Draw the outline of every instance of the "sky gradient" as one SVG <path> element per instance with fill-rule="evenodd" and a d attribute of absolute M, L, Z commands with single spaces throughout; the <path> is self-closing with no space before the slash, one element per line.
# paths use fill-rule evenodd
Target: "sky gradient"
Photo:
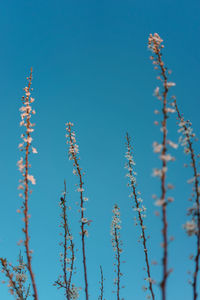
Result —
<path fill-rule="evenodd" d="M 153 141 L 161 141 L 160 129 L 153 124 L 155 118 L 153 111 L 160 108 L 160 103 L 152 94 L 158 84 L 157 75 L 149 58 L 151 54 L 147 47 L 149 33 L 158 32 L 164 41 L 163 60 L 173 72 L 169 79 L 177 84 L 173 90 L 180 108 L 186 118 L 192 121 L 194 132 L 199 136 L 200 128 L 199 113 L 200 25 L 200 1 L 194 0 L 188 6 L 188 1 L 169 0 L 165 1 L 156 0 L 148 1 L 118 0 L 94 1 L 90 0 L 30 1 L 1 0 L 0 9 L 1 43 L 0 54 L 1 69 L 0 74 L 1 86 L 0 90 L 1 108 L 0 126 L 2 143 L 0 161 L 1 202 L 0 219 L 0 255 L 15 264 L 19 250 L 17 243 L 23 236 L 22 229 L 22 216 L 15 212 L 20 206 L 17 188 L 20 175 L 16 165 L 20 157 L 18 146 L 22 132 L 19 126 L 20 116 L 21 98 L 31 66 L 33 70 L 33 97 L 37 100 L 32 104 L 37 113 L 33 118 L 36 125 L 32 143 L 39 153 L 31 156 L 32 172 L 36 181 L 30 201 L 30 243 L 33 250 L 33 266 L 40 300 L 60 300 L 64 298 L 62 290 L 58 290 L 52 285 L 61 272 L 59 260 L 60 247 L 59 226 L 60 218 L 59 199 L 63 189 L 63 182 L 66 178 L 68 195 L 72 208 L 69 218 L 77 249 L 75 284 L 84 287 L 77 207 L 74 203 L 79 201 L 78 194 L 75 190 L 76 177 L 72 174 L 73 167 L 68 158 L 65 134 L 65 123 L 69 121 L 73 122 L 81 157 L 80 164 L 85 172 L 85 194 L 89 199 L 87 206 L 87 217 L 93 221 L 89 229 L 89 237 L 86 241 L 90 300 L 98 299 L 100 274 L 99 265 L 102 265 L 105 278 L 105 299 L 113 300 L 117 297 L 112 292 L 114 275 L 113 270 L 114 254 L 112 250 L 110 231 L 113 204 L 117 203 L 120 207 L 122 223 L 121 237 L 123 244 L 122 260 L 127 261 L 122 266 L 122 285 L 126 285 L 120 294 L 126 300 L 144 300 L 145 296 L 142 287 L 146 275 L 143 270 L 144 258 L 142 246 L 137 242 L 140 230 L 133 225 L 134 213 L 131 208 L 127 183 L 125 165 L 125 135 L 128 130 L 132 140 L 137 176 L 138 188 L 141 192 L 147 209 L 146 230 L 150 234 L 149 249 L 151 260 L 156 260 L 161 263 L 162 254 L 161 221 L 154 213 L 155 209 L 152 194 L 160 194 L 160 181 L 151 176 L 153 168 L 159 167 L 160 163 L 152 148 Z M 175 184 L 175 190 L 170 194 L 175 198 L 175 202 L 169 206 L 169 235 L 176 237 L 169 247 L 169 266 L 173 271 L 169 278 L 167 288 L 168 300 L 179 299 L 192 299 L 192 290 L 187 282 L 189 269 L 193 270 L 193 265 L 188 258 L 192 252 L 193 238 L 188 238 L 181 225 L 187 220 L 186 214 L 191 188 L 186 182 L 192 175 L 192 171 L 182 168 L 186 158 L 181 147 L 173 153 L 177 160 L 169 165 L 168 182 Z M 174 142 L 178 141 L 175 115 L 169 121 L 169 136 Z M 0 298 L 4 300 L 14 299 L 8 293 L 6 285 L 0 284 Z M 161 278 L 161 269 L 159 265 L 152 268 L 153 277 L 159 285 Z M 156 285 L 156 297 L 160 300 L 160 290 Z M 80 292 L 80 299 L 84 299 L 84 293 Z M 1 281 L 5 279 L 1 274 Z"/>

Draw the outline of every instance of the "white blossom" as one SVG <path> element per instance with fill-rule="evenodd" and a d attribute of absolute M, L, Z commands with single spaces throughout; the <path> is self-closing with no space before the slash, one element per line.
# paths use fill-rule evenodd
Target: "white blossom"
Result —
<path fill-rule="evenodd" d="M 34 177 L 32 176 L 34 175 L 27 175 L 27 178 L 33 185 L 36 184 L 36 181 Z"/>
<path fill-rule="evenodd" d="M 197 226 L 195 222 L 194 221 L 194 220 L 190 221 L 187 221 L 186 224 L 183 225 L 183 226 L 185 229 L 189 237 L 190 236 L 191 236 L 197 233 Z"/>
<path fill-rule="evenodd" d="M 168 88 L 171 87 L 175 86 L 176 84 L 173 82 L 167 82 L 167 86 Z"/>
<path fill-rule="evenodd" d="M 155 202 L 155 206 L 163 206 L 165 202 L 165 200 L 163 199 L 159 199 Z"/>

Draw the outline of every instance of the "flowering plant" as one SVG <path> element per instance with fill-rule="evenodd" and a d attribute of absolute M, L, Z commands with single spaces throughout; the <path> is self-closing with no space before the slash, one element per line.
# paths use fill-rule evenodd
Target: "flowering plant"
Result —
<path fill-rule="evenodd" d="M 169 205 L 175 200 L 171 193 L 174 187 L 173 183 L 168 183 L 168 171 L 176 158 L 171 152 L 176 150 L 180 144 L 184 148 L 184 152 L 189 160 L 193 175 L 187 182 L 192 186 L 192 194 L 190 200 L 192 204 L 187 211 L 188 219 L 183 227 L 189 237 L 193 236 L 195 240 L 195 252 L 192 256 L 194 264 L 194 270 L 191 282 L 192 288 L 192 300 L 197 300 L 199 296 L 198 289 L 200 250 L 200 193 L 198 163 L 199 155 L 195 154 L 194 144 L 197 140 L 192 128 L 192 123 L 184 118 L 180 110 L 175 96 L 170 96 L 171 89 L 176 84 L 168 79 L 171 72 L 167 68 L 163 60 L 163 52 L 164 47 L 162 38 L 156 33 L 154 35 L 150 34 L 148 40 L 148 48 L 152 53 L 150 57 L 155 70 L 159 72 L 157 78 L 159 84 L 154 91 L 154 96 L 159 100 L 161 108 L 154 111 L 156 117 L 161 119 L 154 122 L 156 126 L 160 125 L 161 141 L 153 141 L 153 151 L 159 158 L 160 167 L 154 168 L 152 175 L 158 179 L 160 188 L 160 196 L 153 194 L 154 203 L 157 208 L 156 215 L 161 215 L 162 231 L 162 248 L 161 281 L 157 284 L 160 288 L 162 300 L 167 300 L 167 283 L 172 270 L 169 266 L 169 242 L 174 239 L 168 235 L 168 219 Z M 22 98 L 22 105 L 20 109 L 20 125 L 24 130 L 21 135 L 22 142 L 18 146 L 21 156 L 17 163 L 21 175 L 18 188 L 20 192 L 19 196 L 22 200 L 21 207 L 16 211 L 23 214 L 23 228 L 24 240 L 20 240 L 18 244 L 24 245 L 25 257 L 25 263 L 20 251 L 18 265 L 15 266 L 8 262 L 7 258 L 0 257 L 2 272 L 8 281 L 9 292 L 18 300 L 24 300 L 31 298 L 35 300 L 39 299 L 37 286 L 32 264 L 32 250 L 30 250 L 30 237 L 29 228 L 30 222 L 29 205 L 32 192 L 30 186 L 36 184 L 36 179 L 30 172 L 30 153 L 37 154 L 37 149 L 31 145 L 33 141 L 32 135 L 35 124 L 30 121 L 36 111 L 31 107 L 35 99 L 31 97 L 32 69 L 27 79 L 28 83 L 24 90 L 25 94 Z M 90 299 L 89 288 L 89 281 L 87 259 L 87 237 L 89 237 L 88 227 L 92 222 L 87 216 L 86 211 L 88 199 L 85 195 L 84 173 L 80 165 L 79 147 L 76 140 L 76 135 L 73 129 L 74 125 L 72 122 L 66 122 L 66 141 L 68 149 L 68 157 L 73 166 L 73 175 L 77 177 L 76 190 L 78 195 L 79 217 L 82 266 L 76 265 L 75 248 L 76 243 L 71 224 L 71 216 L 66 181 L 64 181 L 64 190 L 59 200 L 61 222 L 60 224 L 62 240 L 59 244 L 62 249 L 59 256 L 62 272 L 52 284 L 64 292 L 64 297 L 68 300 L 80 298 L 80 288 L 73 283 L 76 268 L 83 271 L 84 291 L 84 296 L 86 300 Z M 158 299 L 154 289 L 158 281 L 153 278 L 150 262 L 151 253 L 147 222 L 147 209 L 141 192 L 138 188 L 138 184 L 135 159 L 131 138 L 127 132 L 126 137 L 125 167 L 127 172 L 128 186 L 130 192 L 129 196 L 134 216 L 135 225 L 139 227 L 140 233 L 139 241 L 142 245 L 145 267 L 145 275 L 143 289 L 147 293 L 147 299 Z M 121 289 L 125 287 L 121 283 L 123 274 L 121 257 L 123 253 L 121 236 L 123 236 L 122 232 L 120 207 L 116 203 L 112 209 L 111 236 L 111 242 L 114 253 L 114 271 L 116 275 L 114 280 L 116 300 L 121 300 Z M 169 138 L 168 127 L 169 118 L 177 117 L 178 131 L 180 135 L 178 144 Z M 103 267 L 100 265 L 100 291 L 99 300 L 104 300 L 104 280 Z"/>

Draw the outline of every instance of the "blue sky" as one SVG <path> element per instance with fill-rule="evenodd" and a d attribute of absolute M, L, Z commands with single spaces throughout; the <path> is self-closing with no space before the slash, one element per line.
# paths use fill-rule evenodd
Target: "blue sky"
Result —
<path fill-rule="evenodd" d="M 110 227 L 113 206 L 116 202 L 121 209 L 122 229 L 121 235 L 124 245 L 122 259 L 126 261 L 122 268 L 124 288 L 121 295 L 126 299 L 146 299 L 142 290 L 143 280 L 146 275 L 143 270 L 144 263 L 142 246 L 137 242 L 140 231 L 133 224 L 133 213 L 126 185 L 125 170 L 125 132 L 129 131 L 134 147 L 138 185 L 147 208 L 147 229 L 150 236 L 149 248 L 151 259 L 161 262 L 161 220 L 154 215 L 155 208 L 151 195 L 160 192 L 160 181 L 151 177 L 152 169 L 159 166 L 159 161 L 152 150 L 152 141 L 159 141 L 161 137 L 159 129 L 153 125 L 155 118 L 153 111 L 159 108 L 159 101 L 153 97 L 153 91 L 157 85 L 156 74 L 149 59 L 150 53 L 147 49 L 147 41 L 150 33 L 158 32 L 164 40 L 164 61 L 169 68 L 173 70 L 170 80 L 176 82 L 173 92 L 185 117 L 192 121 L 194 130 L 198 135 L 200 130 L 199 117 L 200 19 L 199 21 L 200 3 L 194 0 L 188 6 L 188 1 L 167 0 L 137 1 L 130 0 L 84 1 L 38 1 L 9 1 L 1 1 L 0 8 L 1 43 L 0 52 L 1 69 L 0 74 L 1 86 L 0 90 L 1 108 L 0 126 L 1 134 L 0 178 L 1 182 L 0 239 L 1 256 L 6 257 L 14 264 L 18 255 L 19 247 L 16 242 L 23 237 L 21 216 L 15 212 L 20 205 L 17 188 L 20 177 L 16 164 L 21 156 L 17 148 L 20 141 L 21 128 L 19 127 L 21 98 L 31 66 L 33 69 L 33 96 L 36 100 L 33 105 L 36 110 L 34 120 L 36 124 L 33 142 L 39 153 L 31 158 L 32 170 L 37 182 L 30 200 L 31 228 L 31 247 L 34 251 L 33 267 L 38 287 L 40 299 L 63 299 L 63 293 L 51 285 L 60 273 L 59 256 L 59 198 L 63 188 L 63 180 L 67 181 L 68 198 L 72 206 L 70 221 L 77 249 L 77 273 L 74 278 L 74 283 L 83 287 L 83 281 L 78 220 L 79 216 L 75 202 L 79 200 L 75 188 L 76 179 L 72 173 L 72 163 L 68 160 L 65 136 L 65 122 L 73 121 L 80 150 L 81 166 L 85 171 L 85 192 L 89 199 L 87 210 L 88 217 L 93 220 L 87 241 L 87 255 L 90 299 L 97 299 L 99 294 L 100 263 L 103 267 L 105 279 L 105 299 L 116 299 L 113 293 L 113 253 L 111 244 Z M 175 153 L 176 161 L 169 166 L 168 180 L 176 185 L 173 194 L 175 201 L 169 208 L 169 235 L 175 235 L 175 240 L 169 247 L 169 266 L 174 269 L 168 280 L 168 299 L 191 299 L 191 288 L 187 283 L 189 269 L 194 270 L 188 258 L 192 251 L 193 239 L 186 236 L 181 225 L 187 220 L 186 211 L 189 204 L 187 200 L 191 191 L 185 181 L 193 175 L 189 170 L 182 169 L 185 158 L 181 148 Z M 175 117 L 169 121 L 169 136 L 174 142 L 178 140 Z M 1 284 L 0 288 L 1 298 L 5 300 L 13 299 L 6 286 Z M 160 266 L 152 266 L 153 277 L 159 284 L 160 278 Z M 157 300 L 160 296 L 160 288 L 156 287 Z M 85 299 L 82 291 L 79 299 Z"/>

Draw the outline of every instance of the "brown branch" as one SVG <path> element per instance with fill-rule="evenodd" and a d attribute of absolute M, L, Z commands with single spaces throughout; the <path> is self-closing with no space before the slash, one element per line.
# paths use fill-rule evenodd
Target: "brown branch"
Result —
<path fill-rule="evenodd" d="M 151 275 L 150 268 L 149 260 L 148 256 L 147 241 L 145 232 L 145 228 L 141 212 L 139 207 L 139 203 L 138 198 L 136 192 L 136 188 L 134 182 L 131 178 L 133 178 L 133 170 L 130 158 L 132 157 L 130 141 L 130 138 L 127 132 L 126 137 L 127 143 L 127 147 L 128 151 L 127 152 L 128 158 L 127 156 L 128 162 L 128 167 L 130 176 L 130 183 L 134 197 L 136 209 L 137 209 L 138 215 L 139 220 L 142 233 L 142 240 L 145 257 L 145 259 L 147 275 L 149 279 L 149 289 L 153 300 L 155 299 L 155 296 L 153 290 Z"/>
<path fill-rule="evenodd" d="M 83 175 L 82 175 L 80 166 L 78 162 L 79 159 L 76 156 L 78 146 L 75 143 L 75 137 L 72 135 L 71 128 L 73 125 L 71 122 L 67 123 L 67 128 L 69 139 L 70 148 L 69 151 L 69 158 L 73 160 L 75 164 L 73 164 L 76 168 L 77 173 L 79 178 L 79 185 L 80 199 L 81 219 L 81 232 L 82 250 L 83 262 L 84 274 L 85 290 L 85 294 L 86 300 L 90 299 L 89 298 L 88 289 L 87 270 L 86 261 L 85 240 L 85 235 L 87 231 L 86 231 L 84 227 L 86 224 L 90 225 L 89 221 L 85 220 L 84 215 L 84 207 L 83 202 L 84 204 L 83 195 L 83 178 L 82 180 Z"/>
<path fill-rule="evenodd" d="M 119 242 L 117 233 L 117 229 L 115 227 L 115 240 L 117 251 L 116 255 L 117 263 L 117 300 L 120 300 L 120 255 Z"/>
<path fill-rule="evenodd" d="M 188 147 L 190 151 L 190 157 L 192 162 L 191 165 L 193 169 L 195 181 L 195 185 L 194 183 L 195 188 L 196 200 L 195 199 L 196 205 L 196 213 L 197 217 L 198 229 L 196 234 L 197 240 L 196 246 L 195 265 L 195 269 L 193 277 L 193 284 L 192 282 L 193 290 L 193 300 L 197 300 L 198 295 L 197 290 L 197 280 L 199 269 L 200 248 L 200 205 L 199 200 L 200 196 L 199 189 L 199 185 L 197 167 L 196 163 L 194 150 L 192 144 L 191 138 L 188 132 L 186 124 L 183 124 L 183 128 L 185 132 L 185 134 L 187 138 Z M 183 118 L 180 113 L 176 100 L 174 102 L 178 117 L 180 121 L 183 121 Z"/>
<path fill-rule="evenodd" d="M 149 42 L 149 47 L 153 52 L 156 56 L 154 63 L 156 64 L 155 69 L 158 69 L 157 65 L 160 67 L 162 80 L 160 77 L 157 78 L 163 82 L 164 89 L 163 92 L 162 97 L 159 97 L 160 100 L 162 100 L 163 106 L 162 110 L 163 114 L 162 127 L 163 136 L 162 147 L 162 153 L 161 157 L 162 163 L 161 186 L 161 200 L 163 201 L 162 208 L 162 220 L 163 226 L 162 230 L 163 240 L 163 256 L 162 260 L 163 270 L 163 277 L 160 285 L 162 293 L 162 300 L 166 300 L 166 285 L 168 276 L 170 272 L 168 272 L 168 243 L 167 239 L 168 233 L 167 210 L 166 191 L 166 173 L 167 163 L 165 157 L 167 150 L 166 144 L 167 144 L 166 137 L 167 139 L 167 117 L 168 119 L 167 110 L 167 96 L 169 88 L 168 89 L 169 85 L 167 81 L 166 69 L 162 60 L 162 55 L 161 50 L 164 46 L 162 44 L 163 41 L 156 32 L 153 37 L 150 33 Z M 150 58 L 154 60 L 154 57 Z"/>
<path fill-rule="evenodd" d="M 163 237 L 163 245 L 164 249 L 163 260 L 163 279 L 161 283 L 162 292 L 162 296 L 163 300 L 167 299 L 166 298 L 166 283 L 168 275 L 167 264 L 168 266 L 168 252 L 167 233 L 168 225 L 167 220 L 167 216 L 166 207 L 167 203 L 166 200 L 162 206 L 162 211 L 163 231 L 162 229 Z M 163 120 L 162 124 L 163 128 L 163 139 L 162 146 L 163 144 L 162 152 L 163 157 L 166 153 L 166 149 L 167 125 L 167 115 L 166 111 L 167 99 L 168 88 L 167 87 L 167 78 L 165 72 L 165 68 L 163 67 L 160 53 L 158 53 L 158 60 L 162 71 L 162 75 L 164 79 L 164 83 L 163 102 Z M 166 186 L 165 188 L 166 182 L 165 184 L 166 178 L 166 172 L 162 172 L 161 181 L 162 190 L 161 199 L 165 200 L 166 196 Z M 166 160 L 162 159 L 162 170 L 166 170 L 165 169 L 167 165 Z"/>
<path fill-rule="evenodd" d="M 122 251 L 122 250 L 119 245 L 123 243 L 120 240 L 120 234 L 121 224 L 119 208 L 115 203 L 113 210 L 113 216 L 111 226 L 112 243 L 113 249 L 115 253 L 115 257 L 117 262 L 117 277 L 115 281 L 115 283 L 117 286 L 117 300 L 120 300 L 120 281 L 122 274 L 120 268 L 121 270 L 121 265 L 120 254 Z M 115 271 L 116 273 L 116 270 Z"/>
<path fill-rule="evenodd" d="M 19 265 L 15 266 L 12 266 L 11 263 L 8 264 L 6 259 L 0 258 L 1 263 L 3 268 L 3 273 L 6 272 L 6 276 L 9 278 L 10 282 L 9 287 L 10 285 L 10 291 L 13 295 L 14 291 L 15 291 L 19 297 L 18 300 L 25 300 L 28 298 L 29 294 L 30 284 L 26 291 L 25 285 L 26 277 L 26 270 L 25 270 L 27 267 L 25 263 L 23 262 L 23 258 L 21 255 L 21 250 L 19 254 L 19 260 L 18 258 Z M 10 271 L 8 265 L 9 265 L 12 270 L 13 271 Z"/>
<path fill-rule="evenodd" d="M 57 285 L 65 289 L 65 294 L 68 300 L 72 299 L 71 298 L 71 282 L 74 266 L 75 255 L 74 254 L 74 244 L 72 241 L 72 236 L 69 229 L 68 221 L 67 217 L 66 194 L 66 181 L 64 181 L 64 194 L 62 198 L 61 196 L 60 203 L 60 207 L 61 205 L 62 212 L 61 216 L 63 220 L 62 226 L 64 230 L 64 244 L 62 243 L 64 249 L 63 250 L 64 254 L 63 255 L 63 275 L 64 283 L 61 283 L 60 279 L 56 281 L 54 285 Z M 66 273 L 67 265 L 67 249 L 69 249 L 70 247 L 71 253 L 71 261 L 69 279 L 67 279 L 67 271 Z M 68 238 L 70 241 L 70 245 L 71 246 L 67 247 L 67 242 Z"/>
<path fill-rule="evenodd" d="M 7 260 L 2 258 L 0 258 L 0 261 L 2 265 L 3 269 L 3 270 L 6 274 L 5 275 L 9 278 L 10 282 L 10 290 L 12 294 L 15 291 L 20 300 L 24 300 L 23 295 L 22 295 L 20 290 L 17 286 L 16 282 L 13 279 L 13 275 L 10 271 L 7 266 Z"/>
<path fill-rule="evenodd" d="M 28 298 L 30 289 L 30 284 L 29 284 L 25 298 L 25 300 Z"/>
<path fill-rule="evenodd" d="M 18 188 L 24 190 L 24 198 L 23 207 L 25 227 L 21 230 L 25 233 L 25 239 L 24 243 L 26 252 L 27 262 L 27 266 L 31 279 L 32 286 L 33 288 L 34 294 L 33 296 L 35 300 L 38 300 L 38 296 L 35 278 L 32 268 L 32 259 L 29 243 L 30 238 L 29 235 L 29 209 L 28 204 L 29 196 L 29 184 L 28 186 L 29 179 L 35 185 L 35 180 L 33 176 L 29 175 L 29 156 L 31 143 L 32 139 L 30 133 L 34 130 L 31 128 L 35 125 L 30 122 L 31 114 L 34 114 L 35 112 L 30 105 L 34 100 L 33 98 L 30 98 L 30 94 L 32 81 L 32 69 L 31 67 L 30 76 L 28 79 L 28 87 L 25 88 L 26 97 L 22 96 L 22 102 L 24 106 L 20 109 L 22 111 L 21 116 L 22 120 L 19 126 L 24 125 L 26 129 L 26 133 L 22 135 L 23 143 L 19 145 L 21 151 L 25 150 L 25 165 L 23 165 L 23 161 L 22 157 L 18 163 L 19 169 L 25 179 L 19 181 L 24 184 L 24 186 L 20 185 Z M 32 148 L 34 153 L 37 153 L 36 149 Z M 26 145 L 24 147 L 23 145 L 25 141 Z M 22 194 L 19 195 L 23 198 Z"/>
<path fill-rule="evenodd" d="M 30 239 L 29 234 L 28 207 L 28 190 L 29 192 L 28 185 L 28 175 L 29 163 L 28 159 L 30 143 L 27 141 L 26 147 L 25 158 L 25 207 L 24 211 L 25 221 L 25 229 L 23 229 L 23 230 L 25 234 L 25 246 L 26 250 L 27 260 L 28 265 L 27 266 L 30 274 L 32 285 L 34 291 L 34 295 L 33 295 L 35 300 L 38 300 L 38 294 L 36 285 L 35 278 L 32 268 L 32 257 L 30 254 L 30 250 L 29 241 Z M 30 125 L 30 117 L 27 117 L 27 136 L 29 139 L 30 135 L 30 131 L 29 133 Z M 29 79 L 28 87 L 28 91 L 29 93 L 30 89 L 32 81 L 32 67 Z M 26 102 L 28 103 L 27 105 L 28 105 L 29 95 L 28 98 Z M 28 110 L 27 108 L 27 113 L 29 114 Z"/>
<path fill-rule="evenodd" d="M 101 277 L 100 286 L 100 293 L 99 300 L 103 300 L 104 286 L 104 282 L 103 273 L 102 266 L 100 266 Z"/>

